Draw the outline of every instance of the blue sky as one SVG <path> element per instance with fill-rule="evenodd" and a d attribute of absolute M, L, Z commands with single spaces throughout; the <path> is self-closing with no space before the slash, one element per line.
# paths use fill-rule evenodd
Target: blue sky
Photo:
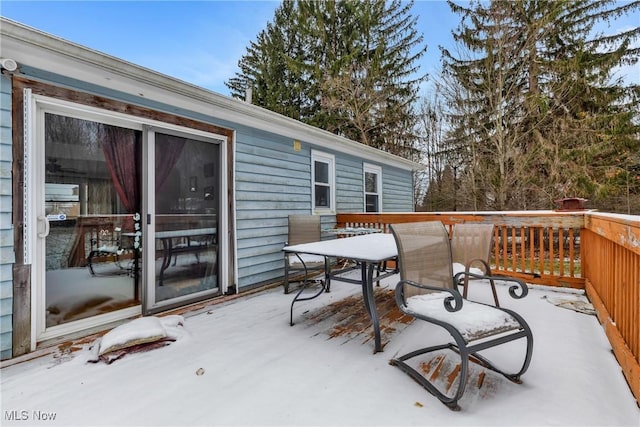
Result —
<path fill-rule="evenodd" d="M 280 1 L 252 1 L 248 0 L 224 1 L 30 1 L 0 0 L 0 14 L 5 17 L 90 48 L 180 79 L 225 95 L 230 93 L 224 84 L 237 70 L 237 64 L 249 44 L 272 18 Z M 432 74 L 437 72 L 440 62 L 439 45 L 453 46 L 451 31 L 458 25 L 459 17 L 451 13 L 445 1 L 433 0 L 417 0 L 411 10 L 418 19 L 418 29 L 424 36 L 428 51 L 420 64 L 422 72 Z M 637 17 L 629 17 L 611 27 L 639 25 Z M 640 73 L 637 66 L 631 71 L 640 82 Z"/>

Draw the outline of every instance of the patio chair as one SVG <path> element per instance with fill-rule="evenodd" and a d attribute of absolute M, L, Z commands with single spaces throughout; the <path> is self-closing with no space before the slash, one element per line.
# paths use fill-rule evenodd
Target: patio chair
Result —
<path fill-rule="evenodd" d="M 321 229 L 320 216 L 312 215 L 290 215 L 288 218 L 288 239 L 285 246 L 295 245 L 313 242 L 321 240 Z M 325 271 L 325 257 L 306 254 L 291 254 L 285 253 L 284 258 L 284 293 L 289 294 L 290 276 L 293 274 L 299 274 L 304 273 L 301 283 L 306 284 L 309 282 L 309 273 L 316 271 Z"/>
<path fill-rule="evenodd" d="M 454 341 L 415 350 L 391 360 L 390 364 L 398 367 L 451 409 L 459 410 L 458 400 L 463 396 L 467 381 L 470 360 L 486 368 L 501 374 L 513 382 L 520 383 L 520 377 L 528 368 L 532 356 L 533 340 L 531 329 L 520 315 L 508 309 L 465 300 L 458 291 L 453 273 L 450 242 L 446 229 L 441 222 L 431 222 L 411 223 L 390 225 L 398 248 L 401 281 L 396 285 L 396 301 L 401 311 L 413 317 L 442 327 L 448 331 Z M 446 394 L 438 389 L 435 384 L 407 362 L 414 357 L 447 349 L 451 350 L 461 358 L 457 389 L 452 386 L 453 393 Z M 516 373 L 507 373 L 495 366 L 478 352 L 520 339 L 526 339 L 526 351 L 521 368 Z M 509 294 L 514 298 L 524 298 L 528 291 L 525 283 L 516 279 L 517 284 L 509 287 Z M 512 351 L 504 357 L 512 357 Z"/>
<path fill-rule="evenodd" d="M 112 223 L 106 223 L 95 229 L 90 231 L 91 235 L 90 241 L 91 249 L 89 254 L 86 259 L 87 266 L 92 276 L 101 276 L 127 274 L 131 275 L 134 264 L 134 259 L 135 255 L 133 247 L 124 244 L 121 227 L 113 225 Z"/>
<path fill-rule="evenodd" d="M 468 286 L 471 279 L 477 281 L 484 279 L 488 280 L 490 285 L 494 301 L 496 307 L 499 307 L 499 302 L 492 273 L 489 262 L 493 238 L 494 228 L 494 224 L 482 224 L 460 223 L 452 225 L 451 244 L 452 257 L 454 265 L 454 275 L 463 271 L 467 274 L 458 274 L 456 283 L 463 288 L 463 298 L 468 298 Z M 477 277 L 480 273 L 484 277 Z"/>

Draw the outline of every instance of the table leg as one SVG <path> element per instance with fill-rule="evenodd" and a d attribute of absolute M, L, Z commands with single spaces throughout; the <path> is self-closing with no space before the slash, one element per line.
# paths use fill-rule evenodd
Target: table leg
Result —
<path fill-rule="evenodd" d="M 374 332 L 375 341 L 374 352 L 375 353 L 382 351 L 380 327 L 375 302 L 373 287 L 373 273 L 375 265 L 365 262 L 361 263 L 362 284 L 363 298 L 366 309 L 372 321 Z"/>
<path fill-rule="evenodd" d="M 325 285 L 324 283 L 325 288 L 325 292 L 330 292 L 331 278 L 331 266 L 329 257 L 325 257 Z"/>
<path fill-rule="evenodd" d="M 172 238 L 162 238 L 163 250 L 163 262 L 162 262 L 159 274 L 159 286 L 163 286 L 163 280 L 164 272 L 169 266 L 171 262 L 172 252 Z"/>

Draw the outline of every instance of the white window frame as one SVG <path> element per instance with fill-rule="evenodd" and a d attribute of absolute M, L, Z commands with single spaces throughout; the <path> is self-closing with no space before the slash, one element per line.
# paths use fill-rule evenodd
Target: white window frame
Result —
<path fill-rule="evenodd" d="M 335 214 L 336 205 L 335 196 L 335 156 L 327 153 L 315 150 L 311 150 L 311 196 L 312 212 L 315 214 Z M 329 187 L 330 200 L 328 207 L 315 207 L 315 189 L 316 185 L 315 174 L 315 163 L 317 162 L 327 163 L 328 167 L 328 178 L 329 182 L 325 184 Z"/>
<path fill-rule="evenodd" d="M 367 195 L 376 195 L 378 198 L 378 208 L 377 212 L 382 212 L 382 169 L 380 166 L 366 163 L 363 163 L 363 211 L 367 213 Z M 366 191 L 366 173 L 371 173 L 376 174 L 376 184 L 377 192 L 373 193 Z"/>

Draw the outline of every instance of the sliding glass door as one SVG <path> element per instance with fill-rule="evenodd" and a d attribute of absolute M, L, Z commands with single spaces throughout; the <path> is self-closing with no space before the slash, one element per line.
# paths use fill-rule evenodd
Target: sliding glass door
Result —
<path fill-rule="evenodd" d="M 149 162 L 148 188 L 154 188 L 155 192 L 149 193 L 149 228 L 154 230 L 148 237 L 147 244 L 155 250 L 148 252 L 148 287 L 147 309 L 151 311 L 169 305 L 177 305 L 184 301 L 207 297 L 221 292 L 219 281 L 218 221 L 220 178 L 220 140 L 196 139 L 190 135 L 177 135 L 153 130 L 149 135 L 149 157 L 153 159 L 153 168 Z"/>
<path fill-rule="evenodd" d="M 25 212 L 29 219 L 25 234 L 25 257 L 32 266 L 33 299 L 32 344 L 141 314 L 153 313 L 223 293 L 225 289 L 220 280 L 222 264 L 219 242 L 222 205 L 226 204 L 224 164 L 221 160 L 225 154 L 224 139 L 211 134 L 175 126 L 168 129 L 154 127 L 133 117 L 63 104 L 40 96 L 33 104 L 35 115 L 26 120 L 35 140 L 26 144 L 24 162 L 28 172 Z"/>
<path fill-rule="evenodd" d="M 140 171 L 142 132 L 138 130 L 52 113 L 45 113 L 41 116 L 44 122 L 44 150 L 39 152 L 38 160 L 41 167 L 37 176 L 42 177 L 37 186 L 40 195 L 37 212 L 38 252 L 42 261 L 40 310 L 42 314 L 38 319 L 43 337 L 56 335 L 55 329 L 67 330 L 61 326 L 77 323 L 86 326 L 92 326 L 92 319 L 99 323 L 112 319 L 111 313 L 140 305 L 140 289 L 139 260 L 141 231 L 139 221 L 141 200 Z"/>

